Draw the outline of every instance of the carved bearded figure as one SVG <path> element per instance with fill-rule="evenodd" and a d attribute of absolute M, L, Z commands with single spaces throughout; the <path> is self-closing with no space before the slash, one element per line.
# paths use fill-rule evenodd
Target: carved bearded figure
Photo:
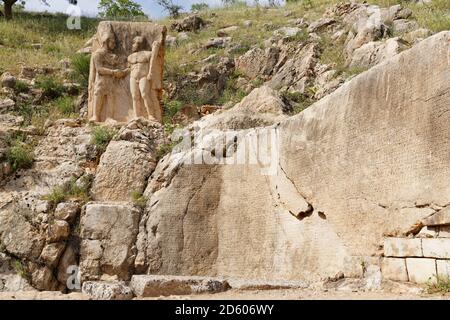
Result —
<path fill-rule="evenodd" d="M 90 71 L 93 73 L 93 109 L 91 121 L 96 122 L 100 121 L 101 116 L 107 96 L 114 84 L 115 79 L 124 78 L 128 73 L 128 69 L 122 70 L 116 69 L 119 64 L 119 58 L 116 54 L 112 53 L 116 46 L 115 36 L 111 29 L 107 31 L 100 40 L 101 48 L 97 50 L 93 53 L 92 60 L 93 64 Z"/>

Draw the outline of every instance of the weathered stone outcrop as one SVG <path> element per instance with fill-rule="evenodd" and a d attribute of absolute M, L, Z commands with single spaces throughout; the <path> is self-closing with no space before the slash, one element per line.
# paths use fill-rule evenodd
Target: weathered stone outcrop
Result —
<path fill-rule="evenodd" d="M 222 279 L 209 278 L 190 276 L 192 277 L 184 276 L 165 276 L 143 275 L 136 275 L 131 279 L 130 286 L 137 297 L 152 297 L 176 295 L 183 295 L 207 293 L 216 293 L 225 291 L 231 288 L 227 281 Z"/>
<path fill-rule="evenodd" d="M 164 142 L 163 137 L 163 127 L 158 123 L 146 121 L 142 119 L 138 119 L 131 122 L 120 130 L 114 140 L 110 142 L 106 150 L 102 156 L 98 167 L 97 168 L 92 190 L 93 197 L 97 201 L 130 201 L 133 193 L 143 193 L 147 180 L 156 166 L 157 161 L 156 156 L 159 145 Z"/>
<path fill-rule="evenodd" d="M 136 250 L 134 246 L 136 238 L 140 216 L 140 211 L 127 203 L 87 203 L 81 222 L 81 236 L 82 240 L 80 254 L 80 265 L 82 280 L 100 280 L 103 275 L 114 277 L 114 276 L 121 280 L 129 280 L 133 272 L 133 267 Z"/>
<path fill-rule="evenodd" d="M 253 279 L 317 279 L 335 274 L 345 269 L 347 261 L 355 263 L 377 253 L 384 233 L 408 228 L 418 220 L 425 218 L 436 209 L 446 207 L 450 202 L 450 195 L 448 163 L 450 159 L 448 144 L 450 133 L 448 129 L 450 100 L 448 32 L 442 32 L 360 75 L 298 115 L 266 128 L 250 130 L 244 134 L 244 141 L 250 141 L 250 136 L 266 131 L 278 134 L 278 155 L 274 177 L 262 174 L 262 164 L 220 165 L 189 165 L 185 161 L 196 149 L 173 154 L 159 163 L 147 187 L 148 205 L 141 223 L 138 244 L 137 268 L 155 274 L 226 276 Z M 379 267 L 373 267 L 371 272 L 374 286 L 379 282 Z M 236 146 L 235 153 L 243 146 Z"/>

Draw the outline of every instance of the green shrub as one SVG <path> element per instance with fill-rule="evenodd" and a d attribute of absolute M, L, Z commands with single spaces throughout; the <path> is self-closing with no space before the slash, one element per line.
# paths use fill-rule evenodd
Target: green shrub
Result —
<path fill-rule="evenodd" d="M 304 110 L 311 105 L 314 101 L 315 100 L 311 99 L 308 95 L 302 93 L 296 92 L 283 91 L 282 93 L 281 91 L 281 96 L 283 100 L 287 105 L 291 106 L 291 109 L 289 113 L 293 115 L 299 113 Z"/>
<path fill-rule="evenodd" d="M 142 192 L 137 191 L 133 191 L 131 194 L 131 196 L 133 204 L 142 209 L 143 209 L 147 206 L 146 205 L 148 198 L 143 195 Z"/>
<path fill-rule="evenodd" d="M 15 271 L 18 275 L 24 279 L 29 280 L 30 280 L 31 277 L 28 270 L 24 264 L 19 260 L 18 259 L 14 259 L 12 263 L 12 266 Z"/>
<path fill-rule="evenodd" d="M 98 127 L 94 127 L 91 132 L 91 143 L 97 146 L 102 152 L 105 151 L 107 146 L 117 132 L 115 129 L 107 127 L 99 126 Z"/>
<path fill-rule="evenodd" d="M 445 294 L 450 293 L 450 276 L 444 276 L 442 277 L 436 277 L 436 281 L 432 281 L 430 280 L 427 284 L 427 292 L 430 294 L 434 294 L 438 293 Z"/>
<path fill-rule="evenodd" d="M 27 83 L 21 80 L 17 80 L 15 84 L 14 89 L 15 93 L 24 93 L 29 91 L 29 87 Z"/>
<path fill-rule="evenodd" d="M 93 180 L 85 181 L 81 181 L 81 183 L 77 183 L 77 179 L 73 178 L 68 182 L 60 186 L 57 186 L 52 189 L 50 193 L 44 196 L 43 199 L 49 201 L 55 208 L 59 203 L 71 200 L 75 200 L 84 203 L 90 201 L 90 188 Z"/>
<path fill-rule="evenodd" d="M 57 99 L 54 103 L 57 109 L 62 115 L 69 116 L 75 113 L 75 107 L 74 98 L 69 96 L 62 96 Z"/>
<path fill-rule="evenodd" d="M 90 57 L 89 55 L 81 54 L 77 54 L 72 60 L 71 65 L 72 63 L 72 68 L 74 71 L 73 76 L 74 80 L 80 84 L 83 88 L 87 89 L 89 81 L 90 63 Z"/>
<path fill-rule="evenodd" d="M 55 77 L 51 76 L 40 76 L 42 77 L 38 77 L 36 83 L 36 87 L 43 90 L 43 95 L 47 98 L 52 99 L 62 96 L 65 90 L 64 87 Z"/>
<path fill-rule="evenodd" d="M 171 123 L 172 121 L 172 119 L 178 111 L 180 111 L 183 105 L 184 104 L 180 101 L 176 100 L 171 100 L 173 101 L 165 101 L 164 104 L 164 123 Z"/>
<path fill-rule="evenodd" d="M 12 142 L 7 154 L 7 159 L 14 171 L 31 167 L 34 161 L 34 155 L 32 146 L 22 141 L 24 139 L 17 138 Z"/>
<path fill-rule="evenodd" d="M 202 2 L 200 3 L 195 3 L 191 5 L 191 11 L 196 11 L 198 12 L 209 9 L 209 5 L 206 3 Z"/>
<path fill-rule="evenodd" d="M 48 201 L 52 203 L 53 206 L 55 206 L 60 203 L 66 201 L 67 197 L 67 193 L 65 191 L 63 187 L 59 186 L 53 188 L 50 193 L 44 196 L 43 199 Z"/>

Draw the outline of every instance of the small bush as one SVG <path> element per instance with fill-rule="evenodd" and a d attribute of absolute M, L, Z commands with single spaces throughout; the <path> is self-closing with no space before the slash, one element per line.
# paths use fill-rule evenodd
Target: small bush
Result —
<path fill-rule="evenodd" d="M 29 280 L 30 280 L 31 277 L 28 270 L 20 260 L 15 259 L 12 263 L 12 266 L 17 274 L 24 279 Z"/>
<path fill-rule="evenodd" d="M 143 209 L 147 206 L 146 205 L 148 199 L 141 193 L 143 192 L 133 191 L 131 194 L 131 199 L 132 197 L 133 204 L 142 209 Z"/>
<path fill-rule="evenodd" d="M 65 191 L 63 187 L 59 186 L 54 188 L 53 188 L 49 194 L 43 197 L 43 199 L 48 201 L 52 203 L 53 206 L 55 206 L 60 203 L 66 201 L 67 197 L 67 193 Z"/>
<path fill-rule="evenodd" d="M 63 96 L 59 98 L 55 101 L 55 105 L 59 113 L 63 114 L 61 115 L 69 116 L 75 113 L 75 106 L 73 97 L 67 96 Z"/>
<path fill-rule="evenodd" d="M 49 194 L 43 197 L 43 199 L 49 201 L 54 208 L 60 203 L 69 200 L 75 200 L 84 203 L 90 201 L 90 188 L 93 180 L 85 181 L 81 181 L 81 183 L 77 183 L 77 179 L 73 177 L 69 182 L 64 184 L 60 186 L 54 187 Z"/>
<path fill-rule="evenodd" d="M 171 100 L 173 101 L 168 101 L 164 102 L 164 123 L 170 123 L 172 122 L 172 118 L 175 116 L 178 111 L 180 111 L 183 105 L 184 104 L 180 101 L 176 100 Z"/>
<path fill-rule="evenodd" d="M 206 3 L 202 2 L 200 3 L 195 3 L 191 5 L 191 11 L 194 12 L 198 12 L 209 9 L 209 5 Z"/>
<path fill-rule="evenodd" d="M 31 167 L 34 161 L 34 155 L 32 146 L 22 141 L 22 139 L 18 138 L 12 142 L 7 155 L 7 159 L 14 171 Z"/>
<path fill-rule="evenodd" d="M 29 91 L 29 87 L 27 83 L 21 80 L 17 80 L 14 87 L 14 90 L 16 94 L 20 93 L 24 93 Z"/>
<path fill-rule="evenodd" d="M 36 83 L 36 87 L 41 89 L 43 90 L 43 94 L 46 98 L 53 99 L 60 97 L 64 92 L 65 90 L 63 85 L 53 77 L 51 76 L 42 76 L 37 79 Z"/>
<path fill-rule="evenodd" d="M 92 131 L 91 132 L 91 143 L 97 146 L 102 152 L 105 151 L 107 146 L 117 132 L 115 129 L 107 127 L 97 126 L 99 127 L 94 127 Z"/>
<path fill-rule="evenodd" d="M 72 68 L 74 71 L 73 76 L 73 80 L 79 83 L 83 88 L 87 89 L 89 81 L 90 63 L 90 56 L 88 55 L 80 54 L 75 56 L 72 60 L 71 65 L 72 63 Z"/>
<path fill-rule="evenodd" d="M 427 284 L 427 292 L 430 294 L 442 293 L 443 294 L 450 293 L 450 276 L 446 276 L 442 277 L 436 277 L 436 281 L 434 282 L 429 281 Z"/>
<path fill-rule="evenodd" d="M 288 113 L 292 115 L 297 114 L 304 110 L 311 105 L 314 101 L 307 95 L 302 93 L 296 92 L 283 91 L 281 94 L 282 99 L 285 103 L 286 105 L 290 106 L 290 109 Z"/>
<path fill-rule="evenodd" d="M 173 141 L 175 142 L 172 142 L 160 145 L 157 150 L 156 154 L 156 158 L 158 161 L 164 157 L 166 155 L 172 152 L 176 145 L 180 144 L 179 143 L 178 141 Z"/>

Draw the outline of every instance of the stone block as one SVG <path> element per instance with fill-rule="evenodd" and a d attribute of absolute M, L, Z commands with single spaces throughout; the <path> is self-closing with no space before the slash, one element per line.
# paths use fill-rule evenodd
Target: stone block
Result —
<path fill-rule="evenodd" d="M 433 239 L 422 239 L 422 241 L 423 255 L 426 257 L 433 258 L 450 259 L 450 239 L 448 238 L 435 238 Z"/>
<path fill-rule="evenodd" d="M 384 258 L 382 262 L 382 267 L 381 267 L 383 278 L 386 279 L 396 281 L 402 281 L 406 282 L 409 280 L 406 266 L 406 262 L 405 259 L 399 258 Z"/>
<path fill-rule="evenodd" d="M 450 208 L 446 208 L 426 218 L 422 221 L 425 226 L 433 226 L 446 225 L 450 225 Z"/>
<path fill-rule="evenodd" d="M 386 238 L 384 241 L 384 255 L 387 257 L 423 257 L 422 250 L 421 239 L 405 238 Z"/>
<path fill-rule="evenodd" d="M 424 284 L 430 282 L 436 282 L 436 259 L 418 258 L 407 258 L 406 263 L 409 279 L 409 281 L 415 283 Z"/>
<path fill-rule="evenodd" d="M 442 226 L 440 227 L 439 228 L 439 235 L 437 235 L 441 238 L 450 238 L 450 226 Z"/>
<path fill-rule="evenodd" d="M 83 280 L 98 280 L 100 276 L 104 274 L 111 275 L 117 275 L 120 280 L 129 280 L 133 271 L 134 259 L 134 245 L 138 231 L 140 211 L 131 205 L 126 203 L 89 203 L 81 220 L 81 239 L 82 237 L 80 264 Z"/>
<path fill-rule="evenodd" d="M 130 285 L 135 295 L 139 297 L 151 297 L 177 295 L 185 295 L 207 293 L 216 293 L 225 291 L 231 288 L 227 281 L 220 279 L 192 276 L 170 276 L 148 275 L 134 275 L 131 280 Z"/>
<path fill-rule="evenodd" d="M 436 260 L 437 273 L 438 277 L 450 277 L 450 260 Z"/>
<path fill-rule="evenodd" d="M 104 282 L 100 281 L 98 282 L 88 281 L 83 283 L 82 292 L 90 297 L 95 300 L 132 300 L 133 296 L 132 290 L 121 282 Z"/>

